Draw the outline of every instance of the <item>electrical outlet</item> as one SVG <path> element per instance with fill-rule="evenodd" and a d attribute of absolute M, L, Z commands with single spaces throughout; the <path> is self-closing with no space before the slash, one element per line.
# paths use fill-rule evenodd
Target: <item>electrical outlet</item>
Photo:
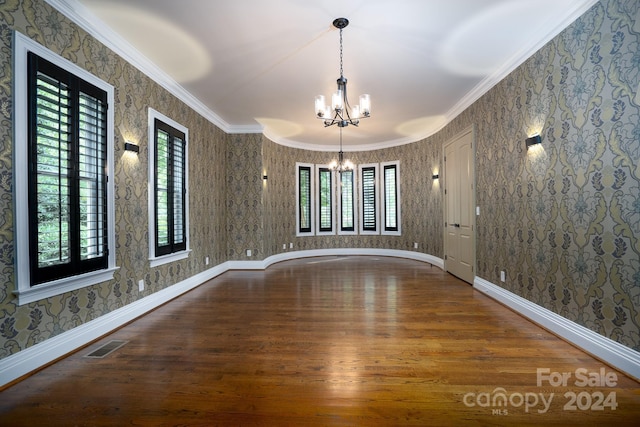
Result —
<path fill-rule="evenodd" d="M 209 257 L 207 257 L 209 256 L 205 257 L 205 265 L 209 265 Z"/>
<path fill-rule="evenodd" d="M 500 274 L 500 280 L 503 282 L 505 282 L 506 278 L 505 271 L 501 271 Z"/>
<path fill-rule="evenodd" d="M 287 246 L 286 247 L 286 243 L 282 245 L 282 249 L 285 250 L 286 250 Z"/>
<path fill-rule="evenodd" d="M 139 292 L 140 292 L 144 291 L 144 280 L 140 279 L 142 280 L 139 280 L 138 284 Z"/>
<path fill-rule="evenodd" d="M 414 242 L 414 249 L 418 249 L 418 243 L 416 242 Z"/>
<path fill-rule="evenodd" d="M 293 248 L 293 244 L 291 241 L 289 244 L 289 248 Z"/>
<path fill-rule="evenodd" d="M 246 255 L 247 257 L 251 257 L 252 256 L 252 252 L 249 248 L 247 251 L 246 249 Z"/>

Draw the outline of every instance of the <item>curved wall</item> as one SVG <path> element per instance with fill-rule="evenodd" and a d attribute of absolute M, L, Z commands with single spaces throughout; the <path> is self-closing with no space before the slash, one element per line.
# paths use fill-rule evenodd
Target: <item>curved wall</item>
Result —
<path fill-rule="evenodd" d="M 380 248 L 412 251 L 413 242 L 419 242 L 419 251 L 444 259 L 443 240 L 442 189 L 433 185 L 431 173 L 440 166 L 442 145 L 464 130 L 475 128 L 476 200 L 481 212 L 476 224 L 477 277 L 497 285 L 544 308 L 630 348 L 640 351 L 640 218 L 637 207 L 640 202 L 640 179 L 638 143 L 640 112 L 637 95 L 640 79 L 637 51 L 640 45 L 640 3 L 602 0 L 436 134 L 413 144 L 374 151 L 346 153 L 354 163 L 401 160 L 402 236 L 347 236 L 295 237 L 295 162 L 329 163 L 335 154 L 300 150 L 278 145 L 262 137 L 262 167 L 270 178 L 259 196 L 264 230 L 262 258 L 283 252 L 282 245 L 293 241 L 295 251 L 331 248 Z M 536 152 L 525 149 L 524 138 L 541 131 L 543 144 Z M 500 281 L 500 271 L 507 273 L 505 282 Z"/>
<path fill-rule="evenodd" d="M 332 153 L 303 150 L 282 146 L 263 138 L 263 166 L 268 175 L 263 198 L 265 229 L 265 237 L 264 248 L 266 257 L 282 252 L 283 244 L 287 244 L 287 250 L 303 250 L 338 248 L 371 248 L 416 251 L 442 258 L 443 249 L 443 234 L 442 189 L 438 182 L 431 179 L 433 169 L 441 170 L 441 147 L 436 144 L 417 143 L 375 151 L 345 153 L 354 164 L 372 163 L 399 160 L 400 166 L 401 216 L 402 236 L 339 235 L 308 237 L 296 237 L 296 171 L 295 167 L 296 161 L 317 164 L 328 164 L 337 156 L 337 152 Z M 414 243 L 418 243 L 418 250 L 414 249 Z M 289 243 L 294 243 L 293 248 L 289 249 Z"/>
<path fill-rule="evenodd" d="M 632 349 L 640 350 L 640 178 L 638 144 L 640 113 L 637 96 L 640 79 L 637 51 L 640 45 L 640 2 L 601 1 L 435 135 L 414 143 L 376 151 L 347 153 L 354 164 L 397 160 L 401 161 L 402 236 L 349 236 L 295 237 L 295 162 L 330 163 L 335 153 L 308 151 L 278 145 L 261 135 L 227 135 L 188 106 L 97 41 L 42 0 L 4 3 L 0 18 L 0 298 L 0 360 L 53 338 L 165 291 L 181 281 L 200 280 L 202 274 L 231 261 L 264 260 L 287 251 L 320 250 L 334 248 L 365 248 L 413 251 L 413 242 L 420 243 L 417 252 L 443 258 L 442 188 L 430 178 L 436 167 L 441 174 L 442 145 L 470 125 L 475 128 L 477 201 L 482 213 L 477 219 L 477 276 Z M 116 220 L 118 273 L 113 281 L 21 306 L 15 303 L 13 199 L 12 184 L 12 66 L 11 31 L 19 31 L 102 78 L 116 87 Z M 159 110 L 189 128 L 191 254 L 188 259 L 151 269 L 148 265 L 146 127 L 147 107 Z M 526 135 L 542 129 L 544 152 L 534 157 L 523 148 Z M 138 164 L 124 163 L 121 149 L 125 138 L 141 142 Z M 143 278 L 147 288 L 140 293 L 135 284 Z M 500 271 L 505 271 L 507 280 L 500 283 Z"/>

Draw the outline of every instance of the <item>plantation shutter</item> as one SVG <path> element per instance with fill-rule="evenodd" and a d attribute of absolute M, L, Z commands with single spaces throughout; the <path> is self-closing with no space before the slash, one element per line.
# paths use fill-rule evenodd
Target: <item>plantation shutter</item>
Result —
<path fill-rule="evenodd" d="M 342 231 L 354 231 L 354 174 L 352 170 L 344 171 L 340 174 L 341 190 L 341 224 L 340 226 Z"/>
<path fill-rule="evenodd" d="M 299 225 L 298 223 L 299 232 L 311 232 L 311 168 L 306 166 L 301 166 L 298 168 L 299 188 Z"/>
<path fill-rule="evenodd" d="M 33 285 L 106 267 L 107 260 L 106 167 L 107 134 L 106 117 L 107 113 L 106 92 L 92 85 L 34 54 L 29 52 L 29 165 L 29 198 L 30 202 L 29 219 L 30 265 Z"/>
<path fill-rule="evenodd" d="M 319 232 L 328 232 L 333 230 L 332 217 L 332 174 L 330 169 L 326 168 L 319 168 L 319 184 L 318 188 L 319 196 Z"/>
<path fill-rule="evenodd" d="M 156 145 L 155 158 L 155 181 L 154 185 L 155 193 L 156 256 L 164 255 L 181 251 L 186 249 L 186 151 L 185 134 L 161 121 L 156 119 L 155 124 Z"/>
<path fill-rule="evenodd" d="M 397 169 L 395 165 L 386 165 L 384 168 L 384 201 L 385 223 L 385 231 L 398 231 L 397 212 Z"/>
<path fill-rule="evenodd" d="M 366 167 L 362 169 L 362 186 L 363 208 L 363 220 L 362 229 L 365 231 L 377 231 L 376 210 L 376 172 L 374 167 Z"/>

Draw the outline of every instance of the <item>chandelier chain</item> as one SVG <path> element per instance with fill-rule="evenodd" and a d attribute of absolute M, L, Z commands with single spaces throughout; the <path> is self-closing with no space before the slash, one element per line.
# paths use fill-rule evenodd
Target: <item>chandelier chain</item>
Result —
<path fill-rule="evenodd" d="M 343 50 L 342 31 L 343 31 L 341 27 L 340 32 L 340 76 L 343 77 Z"/>

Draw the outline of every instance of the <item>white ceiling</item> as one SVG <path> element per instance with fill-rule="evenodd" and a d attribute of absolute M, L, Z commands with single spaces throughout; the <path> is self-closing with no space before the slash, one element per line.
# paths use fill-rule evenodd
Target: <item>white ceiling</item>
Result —
<path fill-rule="evenodd" d="M 344 55 L 344 75 L 348 80 L 349 100 L 356 105 L 360 94 L 369 93 L 372 100 L 371 117 L 344 129 L 344 151 L 378 148 L 416 141 L 436 132 L 523 61 L 588 9 L 597 0 L 201 0 L 46 0 L 79 20 L 99 38 L 229 133 L 263 131 L 269 138 L 284 145 L 319 150 L 335 150 L 340 134 L 336 126 L 325 128 L 314 112 L 314 97 L 320 93 L 329 99 L 339 76 L 339 31 L 331 25 L 336 17 L 346 17 L 351 22 L 343 31 Z"/>

